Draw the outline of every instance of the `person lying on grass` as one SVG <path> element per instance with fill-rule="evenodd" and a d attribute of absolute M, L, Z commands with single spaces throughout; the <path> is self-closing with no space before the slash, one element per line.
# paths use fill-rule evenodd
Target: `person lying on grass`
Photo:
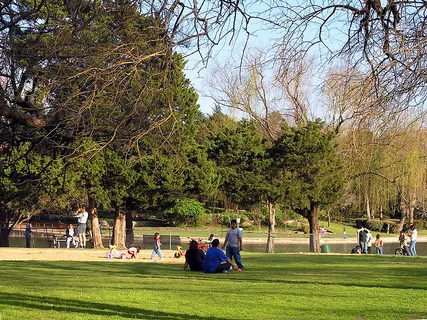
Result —
<path fill-rule="evenodd" d="M 233 269 L 240 272 L 242 270 L 232 263 L 232 261 L 226 256 L 222 250 L 218 248 L 219 244 L 219 240 L 215 238 L 212 242 L 212 247 L 208 249 L 203 266 L 203 271 L 206 273 L 218 273 L 225 272 L 223 273 L 231 272 Z"/>

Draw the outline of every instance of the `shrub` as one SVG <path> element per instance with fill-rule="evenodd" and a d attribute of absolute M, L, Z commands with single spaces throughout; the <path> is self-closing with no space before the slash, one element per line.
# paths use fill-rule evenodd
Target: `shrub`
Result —
<path fill-rule="evenodd" d="M 356 219 L 355 222 L 355 227 L 358 228 L 362 225 L 362 226 L 366 227 L 367 223 L 367 220 L 365 219 Z"/>
<path fill-rule="evenodd" d="M 366 228 L 372 231 L 382 231 L 384 226 L 384 222 L 379 220 L 370 220 L 366 222 Z"/>
<path fill-rule="evenodd" d="M 397 224 L 391 224 L 390 227 L 389 231 L 391 232 L 389 233 L 399 233 L 399 225 Z"/>
<path fill-rule="evenodd" d="M 417 230 L 422 230 L 426 229 L 424 227 L 424 221 L 420 220 L 414 220 L 413 224 L 414 224 Z"/>
<path fill-rule="evenodd" d="M 196 200 L 192 199 L 179 199 L 174 206 L 165 211 L 166 214 L 178 224 L 186 224 L 197 226 L 200 222 L 201 218 L 205 215 L 205 211 L 204 207 L 201 203 Z"/>
<path fill-rule="evenodd" d="M 240 225 L 245 224 L 248 219 L 247 214 L 246 212 L 226 212 L 222 214 L 218 214 L 218 223 L 225 226 L 230 226 L 231 219 L 232 220 L 237 220 L 237 218 L 240 218 Z"/>

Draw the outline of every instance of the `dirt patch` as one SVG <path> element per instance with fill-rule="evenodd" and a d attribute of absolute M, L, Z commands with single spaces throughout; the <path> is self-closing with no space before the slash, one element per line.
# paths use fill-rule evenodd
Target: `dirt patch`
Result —
<path fill-rule="evenodd" d="M 129 259 L 130 255 L 127 253 L 127 259 L 118 259 L 120 258 L 109 259 L 106 257 L 108 250 L 106 249 L 67 249 L 45 248 L 19 248 L 12 247 L 8 248 L 0 248 L 0 260 L 27 261 L 31 260 L 54 261 L 114 261 L 126 263 L 140 262 L 153 263 L 180 264 L 184 264 L 184 258 L 174 258 L 175 251 L 169 250 L 162 250 L 164 257 L 163 259 L 156 258 L 152 260 L 151 257 L 151 250 L 141 250 L 136 259 Z"/>

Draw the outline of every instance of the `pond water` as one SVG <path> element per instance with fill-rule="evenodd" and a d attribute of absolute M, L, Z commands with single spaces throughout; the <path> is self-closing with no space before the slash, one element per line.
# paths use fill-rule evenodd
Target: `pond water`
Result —
<path fill-rule="evenodd" d="M 275 253 L 304 253 L 309 252 L 308 239 L 306 243 L 275 244 Z M 328 243 L 331 253 L 350 253 L 351 249 L 356 245 L 353 241 L 342 243 Z M 244 250 L 250 252 L 265 252 L 266 244 L 252 244 L 244 243 Z M 388 239 L 385 239 L 384 254 L 394 254 L 394 252 L 399 246 L 398 242 L 387 242 Z M 10 247 L 25 247 L 25 237 L 10 237 Z M 32 247 L 43 248 L 49 247 L 45 238 L 38 238 L 32 237 Z M 427 256 L 427 242 L 418 242 L 416 245 L 417 254 L 421 256 Z M 153 245 L 149 244 L 144 245 L 141 238 L 140 243 L 136 239 L 136 245 L 140 245 L 142 249 L 151 249 Z M 176 245 L 171 245 L 167 242 L 162 240 L 164 250 L 175 249 Z M 103 239 L 104 246 L 108 247 L 109 239 Z M 183 244 L 184 249 L 187 249 L 187 245 Z M 66 246 L 62 242 L 60 246 Z M 375 253 L 375 248 L 373 247 L 373 253 Z"/>

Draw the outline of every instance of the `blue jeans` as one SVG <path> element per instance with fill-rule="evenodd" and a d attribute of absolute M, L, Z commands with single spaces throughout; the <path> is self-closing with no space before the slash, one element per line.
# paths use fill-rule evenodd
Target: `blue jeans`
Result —
<path fill-rule="evenodd" d="M 151 260 L 152 258 L 153 260 L 156 255 L 157 254 L 161 260 L 163 258 L 162 251 L 161 249 L 154 249 L 151 256 Z"/>
<path fill-rule="evenodd" d="M 364 242 L 360 241 L 359 243 L 361 252 L 363 254 L 367 254 L 367 242 Z"/>
<path fill-rule="evenodd" d="M 31 246 L 31 235 L 26 235 L 26 248 L 30 248 Z"/>
<path fill-rule="evenodd" d="M 242 271 L 244 268 L 241 261 L 240 251 L 238 247 L 233 247 L 227 246 L 226 249 L 226 254 L 229 259 L 232 260 L 233 256 L 234 256 L 236 264 L 237 264 L 238 268 L 240 268 Z"/>
<path fill-rule="evenodd" d="M 383 248 L 381 247 L 377 247 L 376 250 L 376 254 L 383 254 Z"/>
<path fill-rule="evenodd" d="M 412 256 L 417 256 L 416 247 L 415 249 L 416 241 L 416 240 L 412 241 L 410 243 L 410 249 L 409 247 Z"/>

